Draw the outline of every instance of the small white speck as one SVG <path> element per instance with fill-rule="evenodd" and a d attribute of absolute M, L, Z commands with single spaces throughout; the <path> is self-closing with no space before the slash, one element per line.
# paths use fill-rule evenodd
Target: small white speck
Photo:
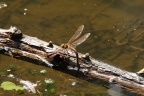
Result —
<path fill-rule="evenodd" d="M 8 77 L 13 78 L 15 78 L 13 74 L 9 74 Z"/>
<path fill-rule="evenodd" d="M 23 14 L 26 15 L 26 13 Z"/>
<path fill-rule="evenodd" d="M 26 11 L 29 9 L 25 8 L 23 9 Z"/>
<path fill-rule="evenodd" d="M 60 96 L 66 96 L 68 95 L 64 95 L 60 94 Z"/>
<path fill-rule="evenodd" d="M 139 56 L 135 55 L 136 58 Z"/>
<path fill-rule="evenodd" d="M 54 83 L 54 80 L 45 78 L 44 82 L 45 80 L 45 83 L 52 84 Z"/>
<path fill-rule="evenodd" d="M 97 38 L 97 36 L 93 36 L 96 38 Z"/>
<path fill-rule="evenodd" d="M 46 70 L 44 69 L 39 72 L 41 73 L 46 73 Z"/>
<path fill-rule="evenodd" d="M 7 72 L 10 72 L 11 70 L 12 69 L 8 69 Z"/>
<path fill-rule="evenodd" d="M 122 27 L 125 28 L 125 26 Z"/>
<path fill-rule="evenodd" d="M 137 29 L 132 29 L 135 31 Z"/>
<path fill-rule="evenodd" d="M 117 31 L 120 31 L 118 28 Z"/>
<path fill-rule="evenodd" d="M 115 26 L 113 26 L 113 29 L 115 29 Z"/>
<path fill-rule="evenodd" d="M 70 85 L 75 86 L 76 84 L 76 82 L 72 82 L 72 84 Z"/>
<path fill-rule="evenodd" d="M 46 88 L 45 91 L 48 91 Z"/>
<path fill-rule="evenodd" d="M 108 38 L 108 43 L 110 41 Z"/>

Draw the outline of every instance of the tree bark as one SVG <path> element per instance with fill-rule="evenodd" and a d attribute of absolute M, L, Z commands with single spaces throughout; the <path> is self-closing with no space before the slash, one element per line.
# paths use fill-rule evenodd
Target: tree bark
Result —
<path fill-rule="evenodd" d="M 76 62 L 77 61 L 75 52 L 69 49 L 64 49 L 59 46 L 56 45 L 51 42 L 46 42 L 35 37 L 28 36 L 23 34 L 22 33 L 20 30 L 15 27 L 10 27 L 10 29 L 0 29 L 0 53 L 14 57 L 20 59 L 29 61 L 35 63 L 47 66 L 55 69 L 66 70 L 75 71 L 78 73 L 83 73 L 85 77 L 86 76 L 92 77 L 94 79 L 96 78 L 105 82 L 110 83 L 115 83 L 122 88 L 130 92 L 135 93 L 140 95 L 144 95 L 144 78 L 140 76 L 136 73 L 126 71 L 119 68 L 115 67 L 103 62 L 96 60 L 87 54 L 84 54 L 78 53 L 79 57 L 80 69 L 81 70 L 77 71 L 78 68 Z"/>

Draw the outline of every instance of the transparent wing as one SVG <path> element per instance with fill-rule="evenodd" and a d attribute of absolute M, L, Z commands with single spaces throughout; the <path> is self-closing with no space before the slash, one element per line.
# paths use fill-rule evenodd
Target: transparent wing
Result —
<path fill-rule="evenodd" d="M 90 33 L 88 33 L 84 35 L 80 38 L 72 43 L 71 46 L 75 48 L 75 47 L 79 45 L 87 39 L 90 35 Z"/>
<path fill-rule="evenodd" d="M 73 36 L 72 36 L 68 42 L 70 44 L 71 43 L 81 35 L 79 34 L 81 34 L 84 27 L 84 25 L 81 25 L 76 31 Z"/>

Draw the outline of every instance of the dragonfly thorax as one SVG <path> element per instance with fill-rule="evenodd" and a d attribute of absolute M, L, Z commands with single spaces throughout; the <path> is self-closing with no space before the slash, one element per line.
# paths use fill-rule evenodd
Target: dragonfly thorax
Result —
<path fill-rule="evenodd" d="M 68 47 L 68 44 L 61 44 L 61 47 L 65 49 L 69 48 Z"/>

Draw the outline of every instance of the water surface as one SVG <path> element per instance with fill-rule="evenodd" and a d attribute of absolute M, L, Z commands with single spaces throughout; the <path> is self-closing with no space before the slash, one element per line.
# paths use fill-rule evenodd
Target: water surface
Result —
<path fill-rule="evenodd" d="M 144 4 L 143 0 L 70 0 L 72 1 L 66 0 L 1 0 L 0 3 L 6 3 L 8 6 L 4 8 L 0 9 L 0 28 L 8 28 L 11 26 L 16 26 L 25 34 L 39 38 L 46 41 L 52 41 L 58 45 L 67 42 L 72 35 L 80 25 L 84 24 L 85 26 L 83 34 L 90 32 L 91 36 L 82 44 L 77 47 L 77 50 L 82 53 L 89 53 L 94 58 L 129 71 L 136 72 L 144 67 L 143 65 L 144 59 L 143 61 L 144 55 L 143 50 L 144 46 L 143 39 L 144 36 L 143 31 L 144 26 L 142 25 L 144 13 Z M 20 78 L 31 81 L 42 80 L 45 78 L 52 78 L 56 83 L 56 93 L 53 95 L 84 96 L 130 96 L 128 95 L 124 95 L 122 90 L 110 84 L 110 90 L 100 85 L 94 84 L 81 79 L 76 78 L 67 74 L 42 66 L 36 65 L 28 62 L 15 59 L 1 54 L 0 63 L 1 65 L 0 70 L 5 70 L 11 65 L 16 66 L 17 70 L 12 73 Z M 27 70 L 29 69 L 38 70 L 47 69 L 47 73 L 45 76 L 35 75 L 29 75 Z M 0 94 L 5 94 L 9 95 L 10 93 L 0 90 Z M 75 86 L 71 86 L 72 82 L 76 82 L 77 82 Z M 113 91 L 114 88 L 117 91 Z M 30 93 L 29 96 L 33 96 Z M 3 79 L 0 80 L 3 81 Z"/>

